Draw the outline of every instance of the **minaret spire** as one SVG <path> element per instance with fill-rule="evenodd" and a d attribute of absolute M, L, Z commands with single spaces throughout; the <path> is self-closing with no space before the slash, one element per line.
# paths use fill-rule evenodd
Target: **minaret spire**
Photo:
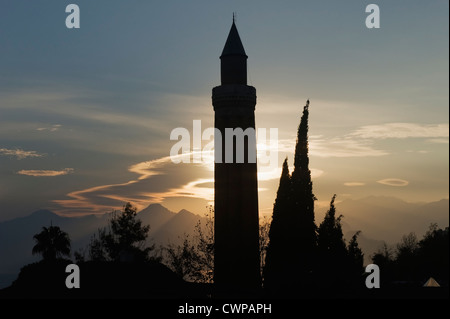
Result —
<path fill-rule="evenodd" d="M 221 61 L 221 85 L 234 84 L 238 84 L 247 85 L 247 56 L 243 45 L 236 26 L 234 22 L 235 20 L 235 14 L 233 14 L 233 23 L 230 30 L 224 47 L 222 53 L 220 57 Z"/>

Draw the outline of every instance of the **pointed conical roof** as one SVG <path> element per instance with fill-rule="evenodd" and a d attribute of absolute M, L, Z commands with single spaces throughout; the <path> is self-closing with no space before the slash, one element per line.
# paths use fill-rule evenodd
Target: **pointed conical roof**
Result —
<path fill-rule="evenodd" d="M 424 285 L 424 287 L 440 287 L 439 283 L 432 277 L 430 277 Z"/>
<path fill-rule="evenodd" d="M 233 20 L 233 23 L 230 30 L 230 31 L 223 50 L 221 56 L 221 57 L 229 55 L 242 55 L 247 57 L 237 29 L 235 24 Z"/>

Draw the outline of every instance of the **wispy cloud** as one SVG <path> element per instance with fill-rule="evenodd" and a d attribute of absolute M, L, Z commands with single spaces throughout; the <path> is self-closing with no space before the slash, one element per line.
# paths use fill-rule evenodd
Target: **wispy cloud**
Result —
<path fill-rule="evenodd" d="M 19 94 L 13 91 L 2 95 L 2 107 L 6 110 L 11 109 L 25 111 L 32 111 L 36 109 L 43 113 L 48 113 L 62 117 L 67 117 L 74 121 L 83 121 L 94 122 L 101 125 L 106 125 L 110 124 L 114 125 L 140 127 L 146 129 L 151 129 L 156 132 L 166 132 L 168 126 L 159 118 L 136 113 L 143 111 L 135 107 L 132 112 L 110 107 L 111 105 L 118 103 L 110 92 L 100 91 L 84 88 L 71 88 L 65 87 L 58 91 L 51 89 L 41 88 L 38 90 L 21 90 Z M 200 109 L 206 103 L 204 97 L 185 95 L 181 95 L 167 94 L 155 101 L 150 98 L 140 102 L 152 105 L 156 104 L 162 107 L 168 105 L 183 105 L 183 109 L 188 109 L 193 112 L 192 108 Z M 45 130 L 54 131 L 60 129 L 60 124 L 48 126 L 41 126 L 36 129 L 40 130 Z M 84 103 L 78 103 L 82 97 Z"/>
<path fill-rule="evenodd" d="M 74 191 L 67 194 L 68 199 L 54 200 L 52 201 L 70 212 L 95 213 L 103 213 L 121 205 L 125 202 L 131 201 L 139 210 L 152 203 L 161 203 L 164 199 L 172 197 L 195 197 L 202 198 L 207 197 L 209 200 L 210 194 L 206 187 L 201 189 L 207 191 L 196 193 L 200 188 L 198 185 L 207 181 L 202 179 L 185 182 L 175 181 L 169 178 L 162 183 L 154 180 L 160 175 L 164 175 L 170 172 L 187 181 L 190 177 L 185 177 L 186 171 L 186 165 L 192 165 L 192 169 L 200 169 L 199 173 L 205 175 L 212 174 L 200 166 L 203 164 L 174 164 L 170 156 L 166 156 L 152 160 L 138 163 L 128 167 L 128 171 L 138 175 L 134 179 L 119 183 L 95 186 L 85 189 Z M 189 157 L 193 153 L 179 154 L 179 158 Z"/>
<path fill-rule="evenodd" d="M 352 136 L 367 139 L 380 139 L 395 138 L 399 139 L 410 138 L 443 138 L 449 136 L 449 124 L 446 123 L 442 124 L 429 124 L 407 123 L 385 123 L 387 124 L 363 126 L 349 135 Z"/>
<path fill-rule="evenodd" d="M 63 209 L 57 211 L 63 214 L 103 213 L 120 206 L 130 200 L 138 209 L 142 209 L 146 206 L 153 203 L 160 203 L 171 198 L 187 198 L 204 200 L 205 202 L 212 203 L 214 196 L 214 165 L 212 152 L 206 152 L 203 156 L 204 161 L 197 163 L 192 163 L 194 152 L 163 157 L 152 160 L 140 162 L 127 167 L 128 172 L 136 173 L 136 177 L 130 180 L 106 185 L 100 185 L 68 193 L 66 199 L 57 199 L 52 201 Z M 258 171 L 258 180 L 263 181 L 274 179 L 279 179 L 281 172 L 281 164 L 280 166 L 270 170 Z M 311 173 L 314 178 L 325 174 L 322 170 L 312 168 Z M 190 164 L 176 164 L 172 161 L 192 160 Z M 178 179 L 174 179 L 169 176 L 178 176 Z M 260 187 L 260 191 L 265 190 Z"/>
<path fill-rule="evenodd" d="M 202 198 L 210 202 L 213 202 L 214 196 L 214 178 L 209 178 L 207 179 L 198 179 L 188 183 L 177 189 L 171 189 L 168 194 L 174 194 L 178 196 L 183 195 L 183 197 L 189 197 Z"/>
<path fill-rule="evenodd" d="M 59 130 L 62 126 L 61 124 L 56 124 L 46 127 L 40 127 L 35 130 L 39 131 L 47 131 L 54 132 Z"/>
<path fill-rule="evenodd" d="M 23 159 L 31 157 L 31 158 L 36 157 L 41 157 L 45 155 L 43 154 L 41 154 L 36 151 L 27 151 L 20 149 L 14 149 L 0 148 L 0 155 L 7 156 L 11 156 L 15 157 L 20 160 Z"/>
<path fill-rule="evenodd" d="M 390 154 L 385 151 L 374 148 L 370 142 L 353 139 L 346 137 L 340 138 L 332 138 L 328 139 L 324 138 L 310 140 L 310 155 L 314 156 L 323 157 L 367 157 L 382 156 Z"/>
<path fill-rule="evenodd" d="M 386 178 L 388 179 L 384 179 L 377 181 L 377 183 L 389 186 L 399 187 L 403 187 L 408 185 L 410 183 L 407 181 L 402 179 L 394 178 Z"/>
<path fill-rule="evenodd" d="M 213 200 L 213 172 L 214 166 L 213 151 L 202 152 L 200 157 L 194 152 L 162 157 L 134 164 L 124 169 L 137 175 L 127 180 L 117 181 L 117 183 L 98 185 L 68 193 L 64 199 L 55 199 L 54 203 L 58 204 L 64 210 L 71 212 L 96 213 L 103 213 L 115 207 L 120 207 L 125 201 L 130 201 L 140 209 L 151 203 L 160 203 L 171 198 L 196 198 L 208 201 Z M 376 157 L 388 155 L 388 151 L 375 147 L 377 136 L 388 136 L 380 133 L 374 134 L 370 139 L 367 127 L 362 127 L 352 132 L 341 136 L 327 137 L 323 135 L 310 136 L 310 155 L 321 157 Z M 258 165 L 258 181 L 266 181 L 280 178 L 281 171 L 281 163 L 275 167 Z M 278 139 L 277 151 L 293 154 L 295 146 L 295 138 L 291 139 Z M 400 179 L 389 178 L 377 181 L 377 183 L 390 186 L 407 186 L 410 182 Z M 258 156 L 268 150 L 273 151 L 275 146 L 271 144 L 264 147 L 258 144 Z M 359 181 L 348 181 L 343 184 L 348 187 L 361 187 L 367 184 Z M 317 178 L 323 175 L 324 171 L 312 168 L 312 178 Z M 200 163 L 192 163 L 195 157 L 203 159 Z M 173 162 L 192 162 L 189 164 L 176 164 Z M 428 132 L 429 136 L 442 134 L 443 133 L 432 133 Z M 389 136 L 405 136 L 393 133 Z M 171 176 L 177 176 L 176 180 Z"/>
<path fill-rule="evenodd" d="M 353 187 L 358 187 L 363 186 L 366 184 L 362 182 L 346 182 L 345 181 L 344 186 Z"/>
<path fill-rule="evenodd" d="M 435 144 L 449 144 L 449 139 L 447 138 L 448 139 L 442 138 L 435 138 L 433 139 L 428 139 L 427 142 Z"/>
<path fill-rule="evenodd" d="M 21 170 L 17 172 L 17 174 L 30 176 L 41 177 L 50 177 L 66 175 L 72 173 L 73 173 L 74 169 L 72 168 L 67 168 L 58 171 L 54 170 Z"/>
<path fill-rule="evenodd" d="M 326 158 L 329 157 L 368 157 L 389 155 L 385 150 L 381 150 L 374 148 L 371 142 L 366 140 L 362 140 L 345 135 L 341 137 L 336 137 L 328 138 L 322 135 L 313 135 L 309 137 L 309 155 Z M 294 137 L 290 139 L 280 139 L 278 142 L 278 152 L 285 153 L 289 153 L 293 155 L 296 141 Z"/>
<path fill-rule="evenodd" d="M 374 144 L 376 140 L 391 139 L 422 138 L 427 138 L 427 142 L 432 143 L 448 143 L 449 129 L 449 124 L 433 124 L 429 125 L 414 123 L 386 123 L 386 124 L 362 126 L 354 131 L 339 137 L 333 137 L 329 138 L 319 135 L 310 137 L 310 153 L 312 156 L 325 157 L 369 157 L 390 155 L 388 151 L 376 148 Z"/>

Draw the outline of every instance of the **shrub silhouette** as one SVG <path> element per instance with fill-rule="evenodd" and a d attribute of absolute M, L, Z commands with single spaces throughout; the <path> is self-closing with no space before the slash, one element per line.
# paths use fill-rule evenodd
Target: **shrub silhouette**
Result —
<path fill-rule="evenodd" d="M 66 232 L 62 231 L 58 226 L 51 226 L 49 227 L 43 227 L 41 232 L 33 236 L 36 243 L 32 250 L 32 254 L 41 254 L 44 260 L 55 260 L 64 256 L 69 256 L 71 249 L 71 244 L 69 236 Z"/>

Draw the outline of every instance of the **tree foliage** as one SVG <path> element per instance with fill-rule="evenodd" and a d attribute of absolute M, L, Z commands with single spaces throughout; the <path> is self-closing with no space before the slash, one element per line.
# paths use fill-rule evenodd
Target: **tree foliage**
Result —
<path fill-rule="evenodd" d="M 346 247 L 344 239 L 342 230 L 341 221 L 342 215 L 336 217 L 336 209 L 334 203 L 337 195 L 334 195 L 330 203 L 330 207 L 318 229 L 318 246 L 319 252 L 326 257 L 329 261 L 335 261 L 342 260 L 346 254 Z"/>
<path fill-rule="evenodd" d="M 303 281 L 304 277 L 309 277 L 313 270 L 317 243 L 317 227 L 314 220 L 314 205 L 315 197 L 312 190 L 311 172 L 309 168 L 308 145 L 308 131 L 309 101 L 306 102 L 298 129 L 294 160 L 294 170 L 290 176 L 289 172 L 287 158 L 285 159 L 273 211 L 272 220 L 269 233 L 270 240 L 268 245 L 264 270 L 264 283 L 265 287 L 285 285 L 293 282 Z"/>
<path fill-rule="evenodd" d="M 114 211 L 107 227 L 99 230 L 91 237 L 91 241 L 88 248 L 89 258 L 95 261 L 147 261 L 154 258 L 149 255 L 154 249 L 154 245 L 146 248 L 146 241 L 150 227 L 149 225 L 143 226 L 141 220 L 137 218 L 137 208 L 133 207 L 131 203 L 127 203 L 119 214 Z"/>
<path fill-rule="evenodd" d="M 213 283 L 214 257 L 214 210 L 213 206 L 208 206 L 205 218 L 199 221 L 195 227 L 193 237 L 185 233 L 182 239 L 182 243 L 178 245 L 170 244 L 164 248 L 164 263 L 182 278 L 189 281 L 204 283 Z M 270 223 L 267 218 L 260 219 L 260 236 L 259 240 L 260 246 L 261 261 L 263 262 L 269 240 L 268 235 Z"/>
<path fill-rule="evenodd" d="M 385 243 L 372 257 L 372 262 L 378 265 L 383 271 L 382 284 L 387 285 L 392 285 L 396 283 L 401 283 L 409 285 L 416 285 L 423 284 L 428 278 L 433 277 L 441 284 L 448 284 L 449 276 L 449 228 L 442 229 L 438 228 L 437 224 L 431 224 L 428 230 L 420 241 L 414 232 L 403 236 L 400 242 L 395 245 L 395 249 L 389 248 Z"/>
<path fill-rule="evenodd" d="M 182 278 L 189 281 L 208 283 L 213 283 L 214 251 L 214 211 L 213 206 L 208 206 L 204 224 L 200 221 L 195 225 L 194 235 L 192 239 L 185 234 L 181 245 L 170 244 L 164 249 L 165 253 L 165 263 L 176 273 Z"/>
<path fill-rule="evenodd" d="M 266 252 L 265 263 L 263 270 L 263 278 L 264 286 L 277 285 L 288 279 L 281 277 L 289 274 L 286 268 L 290 265 L 286 262 L 289 255 L 295 247 L 291 238 L 290 227 L 292 226 L 290 218 L 291 208 L 291 198 L 292 194 L 291 179 L 289 172 L 287 157 L 284 161 L 277 194 L 274 205 L 272 219 L 268 235 L 269 239 Z"/>
<path fill-rule="evenodd" d="M 68 234 L 60 229 L 58 226 L 51 226 L 49 227 L 43 227 L 41 232 L 32 236 L 36 243 L 32 249 L 32 254 L 41 254 L 44 260 L 49 261 L 53 261 L 64 256 L 69 256 L 71 249 L 71 242 Z"/>
<path fill-rule="evenodd" d="M 267 251 L 269 244 L 269 235 L 271 224 L 271 223 L 270 219 L 266 216 L 262 217 L 264 218 L 260 218 L 259 225 L 259 238 L 260 260 L 260 264 L 261 278 L 265 277 L 264 276 L 264 271 L 267 252 Z"/>
<path fill-rule="evenodd" d="M 310 273 L 314 267 L 313 260 L 316 253 L 317 239 L 317 227 L 315 223 L 314 204 L 316 198 L 313 192 L 313 188 L 311 176 L 311 172 L 309 168 L 309 146 L 308 142 L 309 116 L 309 99 L 304 108 L 300 123 L 298 129 L 296 147 L 294 157 L 294 169 L 291 176 L 292 192 L 291 198 L 293 223 L 297 229 L 293 229 L 297 235 L 295 239 L 297 247 L 300 251 L 295 261 L 300 272 Z"/>
<path fill-rule="evenodd" d="M 337 288 L 344 286 L 355 285 L 358 280 L 360 281 L 363 270 L 363 261 L 364 255 L 358 244 L 357 239 L 361 232 L 357 231 L 352 237 L 347 246 L 343 234 L 341 222 L 343 215 L 336 216 L 336 209 L 335 204 L 336 194 L 331 198 L 330 207 L 318 229 L 318 262 L 317 269 L 320 269 L 322 286 Z M 328 271 L 331 264 L 333 268 L 333 272 Z"/>
<path fill-rule="evenodd" d="M 362 273 L 364 261 L 364 254 L 358 243 L 357 238 L 360 235 L 361 231 L 357 231 L 352 237 L 349 243 L 347 248 L 349 260 L 349 270 L 350 272 L 355 278 L 356 279 L 360 277 L 359 275 Z"/>

